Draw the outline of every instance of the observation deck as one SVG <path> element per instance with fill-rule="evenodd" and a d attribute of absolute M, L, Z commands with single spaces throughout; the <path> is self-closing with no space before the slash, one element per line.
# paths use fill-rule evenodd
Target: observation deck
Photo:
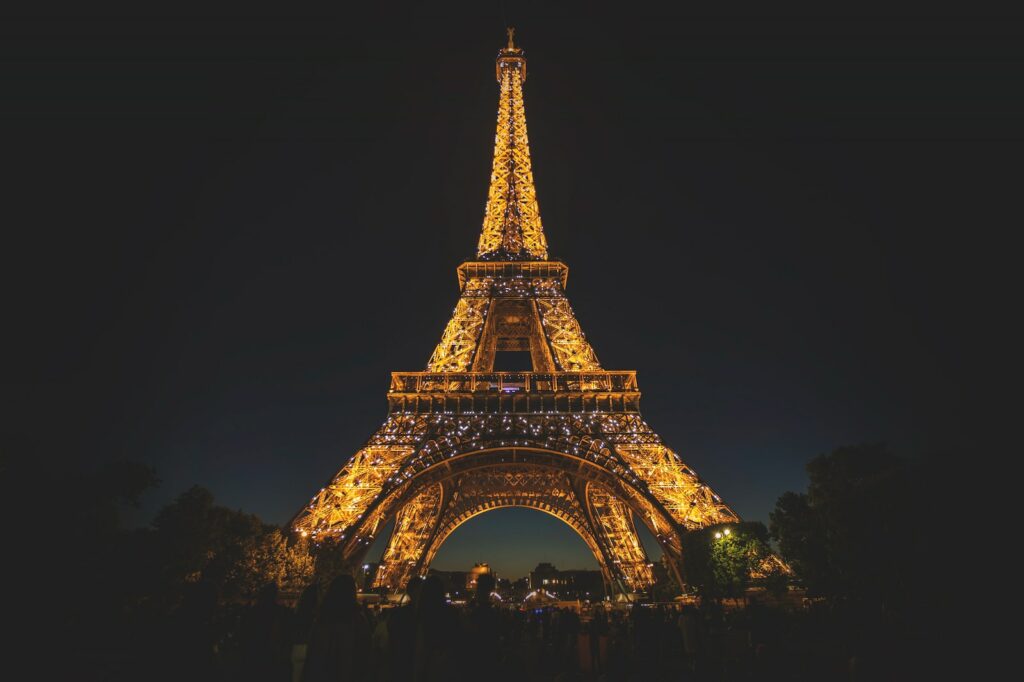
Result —
<path fill-rule="evenodd" d="M 457 270 L 460 290 L 464 290 L 469 279 L 492 279 L 497 280 L 506 279 L 551 279 L 558 280 L 563 288 L 567 285 L 569 267 L 558 261 L 544 260 L 546 261 L 467 261 L 458 266 Z"/>
<path fill-rule="evenodd" d="M 536 414 L 594 412 L 639 413 L 639 393 L 635 371 L 602 371 L 575 372 L 394 372 L 388 394 L 389 413 L 476 414 L 481 413 Z"/>

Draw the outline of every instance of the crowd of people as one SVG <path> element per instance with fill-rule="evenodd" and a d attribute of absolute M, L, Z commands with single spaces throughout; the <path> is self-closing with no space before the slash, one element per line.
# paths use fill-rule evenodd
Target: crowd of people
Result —
<path fill-rule="evenodd" d="M 413 579 L 408 586 L 405 604 L 389 608 L 359 605 L 354 578 L 343 573 L 322 592 L 315 584 L 304 590 L 294 607 L 281 606 L 276 585 L 267 585 L 250 608 L 238 614 L 226 632 L 211 625 L 212 601 L 200 588 L 190 594 L 169 624 L 164 643 L 171 653 L 163 658 L 166 679 L 277 682 L 479 680 L 750 680 L 851 679 L 849 653 L 831 650 L 806 617 L 795 621 L 755 603 L 738 611 L 670 605 L 639 605 L 616 609 L 600 603 L 583 610 L 550 607 L 526 609 L 505 606 L 491 598 L 495 583 L 489 575 L 480 576 L 474 600 L 459 608 L 448 603 L 440 578 Z M 794 633 L 794 621 L 804 630 Z"/>

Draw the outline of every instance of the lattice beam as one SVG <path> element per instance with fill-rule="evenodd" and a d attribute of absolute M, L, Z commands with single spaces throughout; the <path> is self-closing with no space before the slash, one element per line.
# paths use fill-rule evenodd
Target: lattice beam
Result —
<path fill-rule="evenodd" d="M 386 488 L 393 490 L 396 483 L 396 474 L 415 451 L 426 430 L 427 424 L 424 420 L 404 415 L 393 415 L 384 424 L 332 479 L 329 484 L 320 490 L 292 521 L 291 527 L 303 536 L 321 539 L 326 537 L 345 538 L 347 529 L 358 524 L 366 525 L 364 516 L 368 509 L 376 503 Z M 376 530 L 376 524 L 370 531 Z"/>
<path fill-rule="evenodd" d="M 473 358 L 478 345 L 490 302 L 489 299 L 469 296 L 463 296 L 459 300 L 436 348 L 427 364 L 427 372 L 462 372 L 471 369 Z"/>
<path fill-rule="evenodd" d="M 585 371 L 601 369 L 597 356 L 587 341 L 567 299 L 563 297 L 557 298 L 537 298 L 536 301 L 545 333 L 555 354 L 560 369 L 564 371 Z"/>
<path fill-rule="evenodd" d="M 611 572 L 623 582 L 627 592 L 643 592 L 655 584 L 652 566 L 641 543 L 632 519 L 632 512 L 622 499 L 602 484 L 591 482 L 586 487 L 587 502 L 602 541 L 607 547 L 612 563 Z"/>
<path fill-rule="evenodd" d="M 410 501 L 399 510 L 388 546 L 381 559 L 380 564 L 374 583 L 375 588 L 385 587 L 394 590 L 402 589 L 423 560 L 426 547 L 432 535 L 441 511 L 443 496 L 443 485 L 439 483 L 426 486 Z"/>
<path fill-rule="evenodd" d="M 718 523 L 739 521 L 739 517 L 705 484 L 697 477 L 696 473 L 681 461 L 677 454 L 661 444 L 621 444 L 616 446 L 616 451 L 638 476 L 647 483 L 650 491 L 679 524 L 688 529 L 692 529 Z"/>

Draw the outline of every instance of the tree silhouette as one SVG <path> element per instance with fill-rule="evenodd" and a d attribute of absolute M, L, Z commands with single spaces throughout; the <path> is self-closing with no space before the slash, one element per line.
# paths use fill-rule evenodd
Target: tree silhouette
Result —
<path fill-rule="evenodd" d="M 883 444 L 867 444 L 837 449 L 831 453 L 815 457 L 807 466 L 810 481 L 807 493 L 788 492 L 780 497 L 771 516 L 771 532 L 785 558 L 804 582 L 810 593 L 836 600 L 872 601 L 884 607 L 896 605 L 906 597 L 914 550 L 920 534 L 913 529 L 912 487 L 907 462 L 889 453 Z"/>

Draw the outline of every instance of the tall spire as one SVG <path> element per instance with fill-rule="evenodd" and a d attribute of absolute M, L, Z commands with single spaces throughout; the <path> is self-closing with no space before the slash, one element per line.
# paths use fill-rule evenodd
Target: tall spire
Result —
<path fill-rule="evenodd" d="M 496 73 L 500 91 L 497 125 L 491 180 L 477 255 L 480 260 L 547 260 L 547 249 L 532 174 L 522 88 L 526 75 L 526 60 L 522 49 L 514 46 L 514 28 L 508 28 L 508 45 L 499 52 L 496 63 Z"/>

